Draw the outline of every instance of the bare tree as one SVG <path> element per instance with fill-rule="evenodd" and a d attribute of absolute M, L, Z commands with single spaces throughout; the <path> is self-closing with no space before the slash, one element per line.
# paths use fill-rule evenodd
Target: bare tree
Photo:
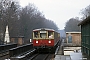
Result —
<path fill-rule="evenodd" d="M 84 9 L 81 10 L 81 14 L 83 15 L 83 19 L 88 18 L 86 17 L 90 16 L 90 5 L 88 6 Z"/>
<path fill-rule="evenodd" d="M 53 21 L 49 20 L 47 20 L 44 16 L 37 8 L 37 6 L 36 8 L 33 4 L 29 4 L 29 5 L 22 9 L 21 15 L 20 16 L 21 24 L 23 32 L 23 34 L 25 38 L 26 42 L 27 41 L 31 38 L 32 38 L 32 33 L 33 29 L 40 28 L 51 28 L 57 30 L 58 30 L 57 26 L 56 25 Z"/>
<path fill-rule="evenodd" d="M 0 5 L 0 9 L 3 9 L 1 10 L 0 11 L 0 20 L 1 18 L 0 23 L 1 23 L 0 26 L 2 26 L 2 28 L 0 28 L 0 33 L 4 33 L 3 34 L 5 33 L 5 28 L 7 24 L 9 27 L 10 38 L 12 36 L 24 36 L 25 37 L 25 41 L 28 42 L 31 37 L 32 39 L 32 30 L 38 28 L 51 28 L 57 30 L 58 30 L 58 28 L 56 24 L 52 21 L 45 18 L 43 14 L 37 9 L 37 7 L 32 4 L 30 4 L 27 6 L 23 8 L 22 8 L 18 5 L 19 4 L 11 0 L 2 0 L 2 4 Z"/>

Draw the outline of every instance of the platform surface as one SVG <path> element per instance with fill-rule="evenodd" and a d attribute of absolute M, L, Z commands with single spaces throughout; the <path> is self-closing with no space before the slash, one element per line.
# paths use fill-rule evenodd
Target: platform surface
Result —
<path fill-rule="evenodd" d="M 71 60 L 70 56 L 60 55 L 56 55 L 54 60 Z"/>
<path fill-rule="evenodd" d="M 78 52 L 77 52 L 73 50 L 69 51 L 71 50 L 67 51 L 65 51 L 64 54 L 66 55 L 62 55 L 62 51 L 61 50 L 63 49 L 59 49 L 59 50 L 54 59 L 55 60 L 90 60 L 90 57 L 86 57 L 88 56 L 82 54 L 81 50 L 79 48 Z"/>

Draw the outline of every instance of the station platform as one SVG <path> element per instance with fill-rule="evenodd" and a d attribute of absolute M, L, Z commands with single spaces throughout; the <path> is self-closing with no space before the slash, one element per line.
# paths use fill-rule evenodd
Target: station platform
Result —
<path fill-rule="evenodd" d="M 56 55 L 54 59 L 55 60 L 71 60 L 70 56 L 60 55 Z"/>
<path fill-rule="evenodd" d="M 67 50 L 65 49 L 65 51 L 64 50 L 62 51 L 62 48 L 60 48 L 55 56 L 54 60 L 90 60 L 90 57 L 88 57 L 87 56 L 81 53 L 81 49 L 79 49 L 78 51 L 75 51 L 74 48 L 73 49 L 68 49 Z M 76 47 L 78 49 L 78 48 Z M 63 52 L 63 53 L 62 53 Z"/>

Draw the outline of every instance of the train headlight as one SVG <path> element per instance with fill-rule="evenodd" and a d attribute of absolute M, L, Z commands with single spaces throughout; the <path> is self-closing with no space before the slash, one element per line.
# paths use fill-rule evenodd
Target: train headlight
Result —
<path fill-rule="evenodd" d="M 35 42 L 38 43 L 38 41 Z"/>
<path fill-rule="evenodd" d="M 51 41 L 48 41 L 48 43 L 51 43 Z"/>

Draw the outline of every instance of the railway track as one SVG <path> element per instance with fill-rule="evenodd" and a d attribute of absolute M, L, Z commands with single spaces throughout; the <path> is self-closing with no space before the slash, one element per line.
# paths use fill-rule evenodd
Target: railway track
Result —
<path fill-rule="evenodd" d="M 54 58 L 54 54 L 36 54 L 34 55 L 28 59 L 26 60 L 52 60 Z"/>
<path fill-rule="evenodd" d="M 36 50 L 34 49 L 31 50 L 26 52 L 16 56 L 10 57 L 9 52 L 3 53 L 1 54 L 0 59 L 1 60 L 9 60 L 7 59 L 12 60 L 28 60 L 26 59 L 33 55 Z"/>
<path fill-rule="evenodd" d="M 3 51 L 5 52 L 1 52 L 0 55 L 0 60 L 4 60 L 10 58 L 9 55 L 9 51 Z"/>
<path fill-rule="evenodd" d="M 4 51 L 0 53 L 0 57 L 4 56 L 9 54 L 9 51 Z"/>
<path fill-rule="evenodd" d="M 0 60 L 3 60 L 11 58 L 8 56 L 10 55 L 5 55 L 1 57 L 0 56 Z"/>

